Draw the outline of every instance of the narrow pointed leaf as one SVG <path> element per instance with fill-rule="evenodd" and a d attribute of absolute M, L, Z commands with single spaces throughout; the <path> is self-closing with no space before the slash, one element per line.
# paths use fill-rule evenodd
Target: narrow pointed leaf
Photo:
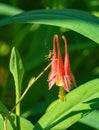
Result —
<path fill-rule="evenodd" d="M 99 107 L 99 79 L 95 79 L 95 80 L 90 81 L 86 83 L 71 91 L 66 97 L 67 101 L 66 102 L 62 102 L 56 101 L 55 105 L 48 110 L 45 114 L 37 123 L 34 129 L 34 130 L 41 129 L 51 130 L 60 129 L 65 129 L 69 127 L 76 122 L 81 118 L 86 115 L 90 113 L 93 110 Z"/>
<path fill-rule="evenodd" d="M 21 90 L 22 82 L 24 71 L 22 61 L 20 56 L 16 48 L 14 46 L 12 49 L 10 61 L 10 70 L 13 76 L 15 84 L 15 88 L 16 98 L 16 104 L 19 100 L 21 95 Z M 16 120 L 16 124 L 18 129 L 20 130 L 20 125 L 21 127 L 20 122 L 20 103 L 18 103 L 16 107 L 16 116 L 17 114 Z"/>
<path fill-rule="evenodd" d="M 16 91 L 16 98 L 19 98 L 21 93 L 21 88 L 22 82 L 24 71 L 24 70 L 21 58 L 16 48 L 14 46 L 12 49 L 10 61 L 10 70 L 14 78 Z"/>
<path fill-rule="evenodd" d="M 18 15 L 17 15 L 0 20 L 0 26 L 5 25 L 13 23 L 17 23 L 18 22 L 23 23 L 24 21 L 24 23 L 28 22 L 44 24 L 48 25 L 52 25 L 66 28 L 70 29 L 79 33 L 89 38 L 98 43 L 99 43 L 99 18 L 94 16 L 89 13 L 83 11 L 71 9 L 64 9 L 62 10 L 40 10 L 25 12 Z"/>

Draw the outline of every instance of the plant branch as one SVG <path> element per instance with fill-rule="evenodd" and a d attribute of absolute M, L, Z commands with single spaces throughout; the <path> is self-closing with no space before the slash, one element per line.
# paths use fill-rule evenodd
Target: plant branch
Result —
<path fill-rule="evenodd" d="M 29 82 L 27 87 L 21 96 L 19 100 L 15 105 L 10 112 L 11 113 L 15 110 L 16 106 L 20 103 L 28 91 L 33 84 L 42 76 L 47 69 L 51 66 L 52 62 L 36 77 L 37 78 L 32 77 Z"/>

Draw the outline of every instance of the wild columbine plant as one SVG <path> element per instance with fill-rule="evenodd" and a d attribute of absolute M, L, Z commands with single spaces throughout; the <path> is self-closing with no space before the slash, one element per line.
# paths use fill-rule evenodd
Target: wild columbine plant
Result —
<path fill-rule="evenodd" d="M 60 48 L 58 37 L 58 35 L 54 35 L 53 42 L 52 60 L 51 68 L 51 72 L 49 74 L 48 79 L 49 85 L 49 89 L 51 89 L 56 82 L 57 87 L 58 85 L 59 87 L 59 94 L 58 96 L 61 101 L 65 101 L 66 100 L 65 97 L 65 91 L 69 92 L 72 86 L 76 86 L 76 83 L 75 78 L 72 72 L 71 73 L 70 63 L 68 49 L 66 38 L 63 35 L 62 38 L 64 41 L 65 46 L 65 50 L 64 65 L 63 62 L 61 53 Z M 56 48 L 57 46 L 57 50 Z"/>

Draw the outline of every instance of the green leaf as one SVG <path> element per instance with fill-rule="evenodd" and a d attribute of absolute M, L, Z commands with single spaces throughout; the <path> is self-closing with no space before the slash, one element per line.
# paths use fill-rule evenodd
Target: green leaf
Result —
<path fill-rule="evenodd" d="M 67 100 L 66 102 L 60 102 L 57 100 L 54 104 L 41 118 L 37 123 L 34 128 L 35 130 L 40 129 L 52 130 L 57 129 L 65 129 L 72 125 L 73 124 L 81 118 L 89 113 L 93 110 L 99 107 L 99 79 L 95 79 L 95 80 L 90 81 L 80 86 L 72 91 L 66 96 Z"/>
<path fill-rule="evenodd" d="M 87 125 L 92 127 L 98 130 L 99 128 L 99 110 L 94 110 L 96 111 L 93 111 L 89 114 L 78 121 L 80 122 Z"/>
<path fill-rule="evenodd" d="M 11 6 L 3 3 L 0 3 L 0 14 L 3 15 L 13 15 L 18 14 L 24 12 L 22 10 Z"/>
<path fill-rule="evenodd" d="M 16 48 L 14 46 L 12 49 L 10 61 L 10 70 L 14 78 L 15 85 L 16 97 L 16 104 L 18 102 L 21 94 L 21 90 L 22 82 L 24 71 L 24 70 L 21 58 Z M 20 115 L 20 110 L 18 109 L 20 109 L 20 105 L 18 103 L 19 107 L 19 108 L 16 107 L 17 108 L 16 112 L 17 110 L 16 114 L 19 115 Z"/>
<path fill-rule="evenodd" d="M 16 127 L 12 118 L 9 112 L 2 102 L 0 100 L 0 114 L 3 116 L 0 116 L 0 129 L 4 130 L 3 129 L 3 124 L 4 120 L 3 120 L 6 116 L 9 121 L 10 127 L 14 129 L 12 130 L 16 130 Z M 2 120 L 1 121 L 1 119 L 2 119 Z"/>
<path fill-rule="evenodd" d="M 29 22 L 42 24 L 51 25 L 67 28 L 77 32 L 85 36 L 98 43 L 99 43 L 99 32 L 98 34 L 99 28 L 99 18 L 92 15 L 86 12 L 78 10 L 70 9 L 64 9 L 62 10 L 40 10 L 25 12 L 21 14 L 10 17 L 0 20 L 0 26 L 5 25 L 13 23 L 21 22 L 22 23 Z"/>
<path fill-rule="evenodd" d="M 33 130 L 34 127 L 32 123 L 29 121 L 21 117 L 20 119 L 21 125 L 21 130 Z M 11 122 L 7 121 L 7 130 L 16 130 L 16 128 L 13 128 L 10 123 Z M 4 130 L 3 125 L 4 121 L 3 123 L 3 119 L 1 115 L 0 116 L 0 130 Z M 13 115 L 12 118 L 15 123 L 14 117 L 15 119 L 15 115 Z"/>
<path fill-rule="evenodd" d="M 21 130 L 33 130 L 34 127 L 32 123 L 29 121 L 21 117 L 20 119 L 22 120 L 20 120 L 21 126 Z"/>
<path fill-rule="evenodd" d="M 24 70 L 21 58 L 16 48 L 14 46 L 12 49 L 10 61 L 10 70 L 14 78 L 16 89 L 17 92 L 18 90 L 20 95 L 21 93 L 21 88 L 22 82 L 24 71 Z"/>
<path fill-rule="evenodd" d="M 4 130 L 3 126 L 4 128 L 3 124 L 4 126 L 4 122 L 3 118 L 6 117 L 7 117 L 8 121 L 7 119 L 7 129 L 10 130 L 16 130 L 16 128 L 15 124 L 16 120 L 15 121 L 16 117 L 14 114 L 11 114 L 11 116 L 8 110 L 0 100 L 0 130 Z M 33 130 L 33 126 L 34 127 L 32 123 L 25 119 L 21 117 L 20 119 L 21 129 L 22 130 L 26 130 L 24 129 L 29 130 Z"/>

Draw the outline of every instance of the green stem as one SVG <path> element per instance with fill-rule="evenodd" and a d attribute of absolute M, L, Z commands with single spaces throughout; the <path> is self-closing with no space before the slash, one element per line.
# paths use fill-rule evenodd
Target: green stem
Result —
<path fill-rule="evenodd" d="M 17 130 L 21 130 L 20 123 L 20 101 L 19 103 L 16 107 L 16 122 Z M 17 89 L 18 87 L 16 87 L 16 103 L 19 101 L 20 97 L 20 91 L 21 90 Z M 20 88 L 22 87 L 19 87 L 19 89 Z"/>
<path fill-rule="evenodd" d="M 21 130 L 20 121 L 20 116 L 17 116 L 16 114 L 16 120 L 17 130 Z"/>
<path fill-rule="evenodd" d="M 21 130 L 20 121 L 20 102 L 16 107 L 16 122 L 17 130 Z"/>

